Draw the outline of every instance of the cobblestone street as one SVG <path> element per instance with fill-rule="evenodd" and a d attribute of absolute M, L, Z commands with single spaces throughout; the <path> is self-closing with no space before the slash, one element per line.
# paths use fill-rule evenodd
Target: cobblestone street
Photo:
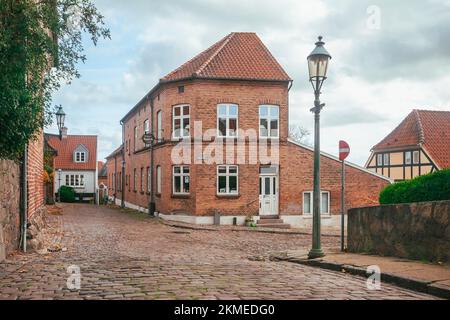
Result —
<path fill-rule="evenodd" d="M 111 208 L 74 204 L 64 205 L 63 216 L 50 216 L 54 224 L 60 223 L 63 232 L 62 245 L 68 251 L 48 254 L 43 256 L 35 254 L 18 254 L 11 257 L 6 263 L 0 264 L 0 299 L 433 299 L 434 297 L 406 290 L 383 283 L 381 291 L 367 291 L 365 279 L 341 273 L 284 262 L 274 262 L 267 259 L 271 252 L 309 247 L 310 235 L 276 234 L 253 232 L 188 230 L 167 226 L 156 220 L 132 212 Z M 72 291 L 67 288 L 67 268 L 73 265 L 79 266 L 81 273 L 81 289 Z M 337 246 L 339 239 L 335 237 L 323 237 L 324 247 Z"/>

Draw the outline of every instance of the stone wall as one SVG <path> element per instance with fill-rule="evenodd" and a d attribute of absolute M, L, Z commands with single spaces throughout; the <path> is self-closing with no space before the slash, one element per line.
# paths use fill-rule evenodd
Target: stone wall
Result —
<path fill-rule="evenodd" d="M 448 262 L 450 255 L 450 201 L 443 201 L 439 202 L 429 202 L 409 204 L 380 206 L 375 207 L 351 209 L 348 214 L 348 248 L 350 252 L 361 252 L 419 260 Z"/>
<path fill-rule="evenodd" d="M 9 160 L 4 160 L 0 159 L 0 261 L 4 260 L 7 254 L 18 248 L 20 239 L 20 169 L 19 165 Z"/>

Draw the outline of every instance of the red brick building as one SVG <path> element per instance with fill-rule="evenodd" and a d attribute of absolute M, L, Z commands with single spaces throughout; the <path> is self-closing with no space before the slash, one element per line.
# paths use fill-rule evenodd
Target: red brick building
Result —
<path fill-rule="evenodd" d="M 145 211 L 153 201 L 162 218 L 194 223 L 211 224 L 215 213 L 222 214 L 221 223 L 230 224 L 235 216 L 241 225 L 249 214 L 257 219 L 278 217 L 294 226 L 306 226 L 312 221 L 313 153 L 309 147 L 297 144 L 288 139 L 289 117 L 289 90 L 293 82 L 255 33 L 232 33 L 163 78 L 121 121 L 123 133 L 123 147 L 108 157 L 108 170 L 111 180 L 110 189 L 117 203 Z M 378 205 L 378 193 L 391 180 L 350 163 L 347 167 L 347 207 Z M 323 153 L 322 166 L 322 209 L 324 224 L 335 223 L 340 210 L 340 163 L 336 158 Z M 141 140 L 145 132 L 152 134 L 155 140 L 153 150 Z M 120 167 L 124 156 L 124 168 Z"/>

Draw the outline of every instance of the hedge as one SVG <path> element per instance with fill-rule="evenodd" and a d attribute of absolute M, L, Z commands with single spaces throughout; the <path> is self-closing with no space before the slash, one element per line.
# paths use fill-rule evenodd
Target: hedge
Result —
<path fill-rule="evenodd" d="M 60 201 L 63 202 L 71 203 L 75 202 L 75 192 L 73 188 L 66 186 L 61 186 L 60 191 L 60 197 L 61 197 Z"/>
<path fill-rule="evenodd" d="M 390 204 L 409 203 L 429 201 L 435 201 L 450 200 L 450 169 L 449 169 L 430 174 L 424 175 L 408 181 L 400 182 L 388 186 L 380 193 L 379 204 Z"/>

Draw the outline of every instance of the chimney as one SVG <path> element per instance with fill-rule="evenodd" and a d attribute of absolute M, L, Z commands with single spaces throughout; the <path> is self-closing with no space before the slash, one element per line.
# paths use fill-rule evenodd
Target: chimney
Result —
<path fill-rule="evenodd" d="M 67 131 L 68 131 L 67 127 L 63 127 L 61 130 L 61 138 L 67 138 Z"/>

